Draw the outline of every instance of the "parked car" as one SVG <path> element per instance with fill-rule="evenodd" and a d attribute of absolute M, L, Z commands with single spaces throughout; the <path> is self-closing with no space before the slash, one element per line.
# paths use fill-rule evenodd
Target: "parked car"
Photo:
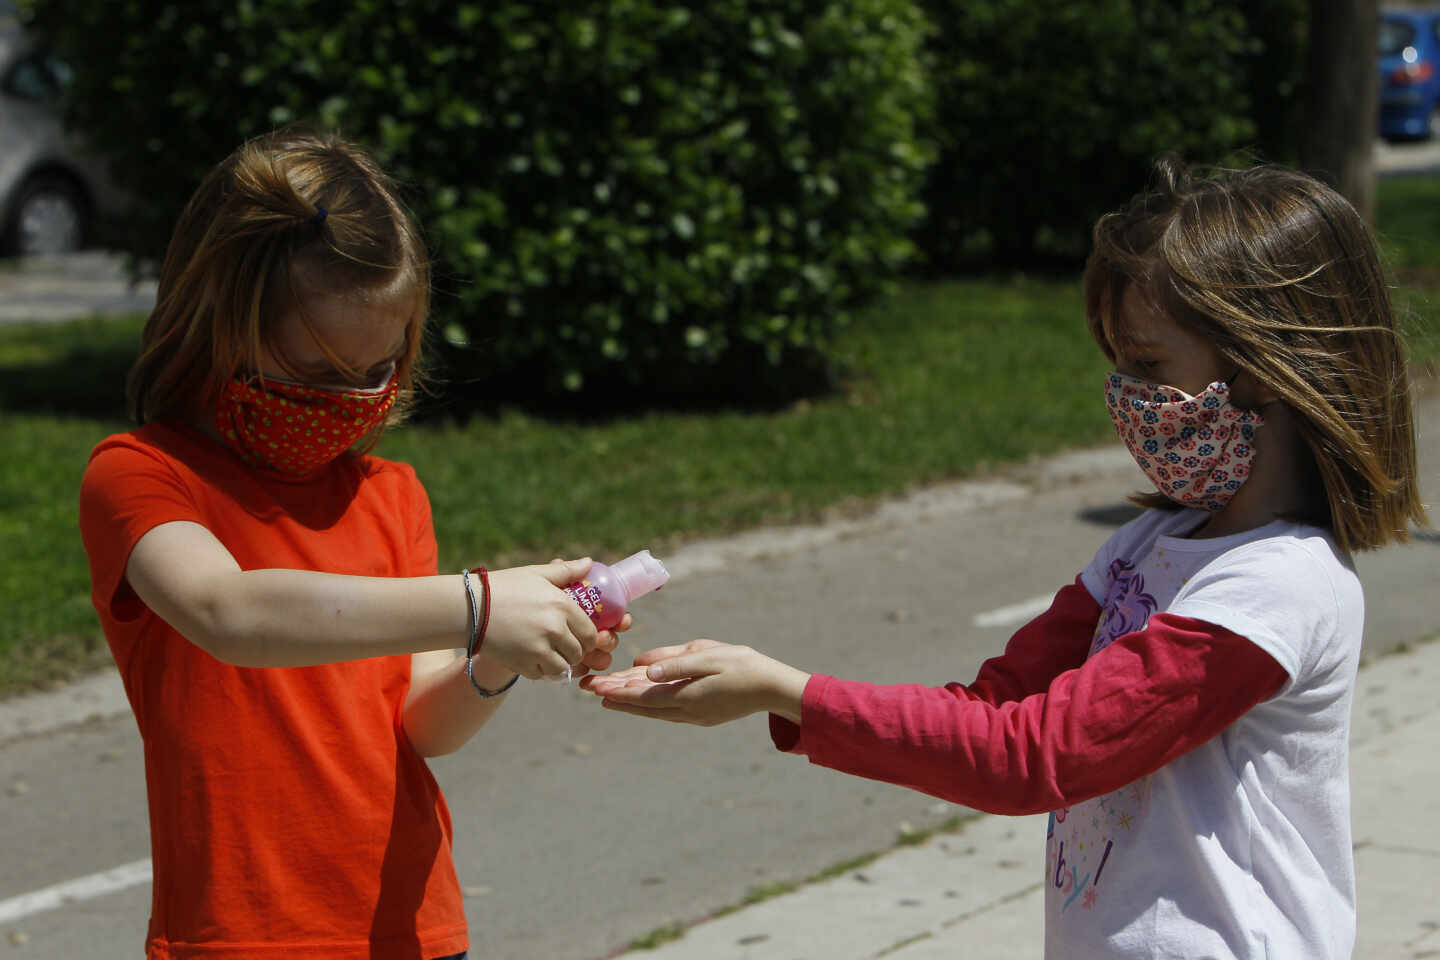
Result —
<path fill-rule="evenodd" d="M 92 235 L 97 213 L 113 209 L 120 195 L 104 174 L 103 165 L 80 149 L 75 138 L 65 132 L 58 110 L 58 97 L 71 77 L 68 66 L 36 45 L 14 20 L 0 17 L 0 252 L 13 255 L 55 254 L 80 250 Z"/>
<path fill-rule="evenodd" d="M 1379 132 L 1382 137 L 1392 140 L 1426 139 L 1440 134 L 1440 10 L 1418 9 L 1384 9 L 1381 14 L 1378 35 L 1380 82 Z"/>

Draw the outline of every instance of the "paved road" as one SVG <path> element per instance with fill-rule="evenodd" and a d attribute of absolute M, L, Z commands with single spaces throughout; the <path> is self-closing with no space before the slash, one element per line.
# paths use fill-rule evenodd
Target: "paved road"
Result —
<path fill-rule="evenodd" d="M 474 744 L 434 766 L 456 816 L 458 863 L 478 954 L 489 958 L 598 958 L 663 924 L 691 920 L 740 900 L 751 886 L 801 878 L 848 857 L 887 848 L 906 823 L 920 829 L 953 815 L 958 809 L 898 788 L 833 775 L 769 749 L 763 718 L 706 731 L 659 725 L 601 711 L 575 687 L 524 686 Z M 1118 448 L 1109 447 L 972 483 L 926 491 L 847 525 L 756 534 L 689 547 L 668 558 L 676 576 L 666 590 L 646 599 L 630 650 L 702 635 L 753 643 L 803 667 L 880 681 L 968 679 L 1013 627 L 1004 614 L 1073 578 L 1108 531 L 1130 513 L 1122 494 L 1139 485 L 1139 474 Z M 0 748 L 0 903 L 52 884 L 145 859 L 148 854 L 140 747 L 132 720 L 125 715 L 39 736 L 20 737 Z M 0 924 L 0 957 L 85 956 L 100 959 L 136 956 L 148 907 L 148 883 Z M 1367 653 L 1374 654 L 1434 632 L 1434 588 L 1440 545 L 1434 536 L 1360 559 L 1368 600 Z M 1440 392 L 1431 392 L 1423 407 L 1424 477 L 1430 503 L 1440 494 Z"/>

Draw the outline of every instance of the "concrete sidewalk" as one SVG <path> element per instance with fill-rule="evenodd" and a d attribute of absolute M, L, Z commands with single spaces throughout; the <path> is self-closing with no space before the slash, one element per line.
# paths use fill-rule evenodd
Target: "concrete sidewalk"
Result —
<path fill-rule="evenodd" d="M 155 304 L 157 284 L 153 278 L 132 283 L 121 256 L 106 251 L 88 250 L 80 253 L 51 256 L 42 256 L 0 262 L 0 324 L 30 322 L 64 322 L 95 315 L 148 313 Z"/>
<path fill-rule="evenodd" d="M 852 960 L 886 957 L 890 960 L 1008 960 L 1043 955 L 1043 850 L 1046 816 L 1014 818 L 980 815 L 953 833 L 936 835 L 919 846 L 899 848 L 864 866 L 689 928 L 682 937 L 654 950 L 633 950 L 620 956 L 634 960 Z M 1359 914 L 1356 960 L 1413 960 L 1440 956 L 1440 837 L 1423 825 L 1440 822 L 1440 771 L 1436 743 L 1440 728 L 1440 641 L 1381 657 L 1360 670 L 1352 732 L 1351 777 Z"/>

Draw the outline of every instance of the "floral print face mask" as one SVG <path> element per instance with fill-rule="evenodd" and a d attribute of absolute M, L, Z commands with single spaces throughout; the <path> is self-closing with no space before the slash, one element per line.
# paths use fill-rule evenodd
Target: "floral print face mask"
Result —
<path fill-rule="evenodd" d="M 1229 383 L 1216 380 L 1194 397 L 1174 388 L 1113 372 L 1108 375 L 1106 397 L 1108 410 L 1121 438 L 1140 467 L 1163 495 L 1181 504 L 1214 512 L 1224 508 L 1249 475 L 1254 454 L 1253 436 L 1264 421 L 1258 413 L 1241 410 L 1231 403 Z"/>
<path fill-rule="evenodd" d="M 333 461 L 386 419 L 398 396 L 399 382 L 398 372 L 392 369 L 382 386 L 365 389 L 329 389 L 266 377 L 262 385 L 258 378 L 232 379 L 222 392 L 216 411 L 216 428 L 222 440 L 248 464 L 292 476 L 304 476 Z"/>

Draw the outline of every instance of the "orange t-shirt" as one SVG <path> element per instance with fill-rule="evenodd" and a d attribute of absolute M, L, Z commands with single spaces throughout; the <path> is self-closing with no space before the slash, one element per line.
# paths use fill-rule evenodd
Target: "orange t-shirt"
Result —
<path fill-rule="evenodd" d="M 451 817 L 436 781 L 403 732 L 400 717 L 410 678 L 409 656 L 382 657 L 307 668 L 248 668 L 226 665 L 191 643 L 144 606 L 123 577 L 130 552 L 143 533 L 166 521 L 194 521 L 210 530 L 244 569 L 289 568 L 368 576 L 416 576 L 436 573 L 436 550 L 428 498 L 410 466 L 347 454 L 303 481 L 249 469 L 229 451 L 188 427 L 155 423 L 103 440 L 92 453 L 81 488 L 79 522 L 91 569 L 92 596 L 143 737 L 154 875 L 148 958 L 267 956 L 421 960 L 468 950 L 463 904 L 453 862 Z"/>

